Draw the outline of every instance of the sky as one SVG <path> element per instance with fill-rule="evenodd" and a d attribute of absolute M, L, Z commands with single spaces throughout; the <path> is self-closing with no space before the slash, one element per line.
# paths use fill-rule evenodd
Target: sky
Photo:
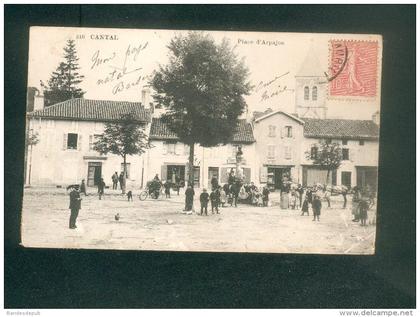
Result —
<path fill-rule="evenodd" d="M 188 31 L 132 29 L 31 27 L 30 35 L 28 75 L 28 86 L 41 88 L 40 81 L 47 82 L 52 73 L 63 59 L 63 50 L 68 39 L 75 40 L 80 69 L 84 79 L 80 86 L 86 93 L 83 98 L 90 99 L 130 101 L 141 101 L 141 90 L 146 86 L 153 71 L 168 61 L 168 53 L 167 45 L 176 34 L 185 34 Z M 378 87 L 380 87 L 382 42 L 379 35 L 293 33 L 216 31 L 208 31 L 218 44 L 224 37 L 229 40 L 239 58 L 243 58 L 250 72 L 249 79 L 254 88 L 246 99 L 249 111 L 263 111 L 269 107 L 275 110 L 281 110 L 291 113 L 295 113 L 295 76 L 308 56 L 315 57 L 313 68 L 321 73 L 328 72 L 330 61 L 329 41 L 334 39 L 365 40 L 374 40 L 379 42 L 378 71 Z M 360 119 L 371 119 L 372 114 L 380 109 L 380 90 L 379 88 L 375 98 L 326 98 L 327 118 Z"/>

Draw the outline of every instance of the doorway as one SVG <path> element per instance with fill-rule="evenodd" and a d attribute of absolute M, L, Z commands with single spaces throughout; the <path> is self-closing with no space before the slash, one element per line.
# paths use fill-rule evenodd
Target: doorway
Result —
<path fill-rule="evenodd" d="M 183 165 L 167 165 L 167 174 L 165 178 L 163 174 L 161 177 L 162 177 L 162 180 L 168 180 L 172 182 L 172 183 L 176 183 L 178 179 L 178 181 L 183 182 L 185 179 L 185 166 Z"/>
<path fill-rule="evenodd" d="M 368 186 L 374 191 L 376 191 L 377 185 L 377 179 L 378 175 L 377 171 L 377 167 L 356 167 L 357 177 L 357 186 L 360 187 L 364 188 Z"/>
<path fill-rule="evenodd" d="M 102 176 L 102 163 L 100 162 L 88 162 L 88 173 L 87 186 L 92 186 L 90 187 L 97 186 Z"/>
<path fill-rule="evenodd" d="M 269 187 L 276 189 L 280 189 L 282 181 L 284 175 L 288 175 L 290 178 L 290 168 L 276 167 L 268 167 L 267 171 L 269 175 L 273 177 L 269 177 L 270 181 Z"/>
<path fill-rule="evenodd" d="M 343 171 L 341 174 L 341 184 L 345 186 L 349 189 L 351 189 L 351 172 L 347 172 Z"/>
<path fill-rule="evenodd" d="M 217 167 L 209 167 L 208 170 L 208 188 L 211 188 L 211 181 L 213 177 L 217 179 L 219 183 L 219 168 Z"/>

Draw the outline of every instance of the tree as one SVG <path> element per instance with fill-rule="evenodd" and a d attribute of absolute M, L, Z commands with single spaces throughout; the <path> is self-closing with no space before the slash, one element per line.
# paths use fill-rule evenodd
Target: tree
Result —
<path fill-rule="evenodd" d="M 169 53 L 169 63 L 164 66 L 160 65 L 159 70 L 155 72 L 150 84 L 156 92 L 153 96 L 158 105 L 166 108 L 166 113 L 161 117 L 171 131 L 175 133 L 183 143 L 189 145 L 188 178 L 190 184 L 193 184 L 194 145 L 199 144 L 204 147 L 210 147 L 228 143 L 232 136 L 238 122 L 238 117 L 243 113 L 246 106 L 244 96 L 249 94 L 251 86 L 247 80 L 249 72 L 243 60 L 239 60 L 228 40 L 224 39 L 220 44 L 216 44 L 214 40 L 210 35 L 199 32 L 190 32 L 185 36 L 179 35 L 174 37 L 168 45 Z"/>
<path fill-rule="evenodd" d="M 127 155 L 140 155 L 144 153 L 147 148 L 149 148 L 149 143 L 147 135 L 144 131 L 144 129 L 133 113 L 130 113 L 121 115 L 121 119 L 119 121 L 115 122 L 106 123 L 104 133 L 98 137 L 94 145 L 94 150 L 98 151 L 101 154 L 106 154 L 110 153 L 118 155 L 123 158 L 123 170 L 124 176 L 122 186 L 122 193 L 125 194 L 127 172 L 126 161 Z"/>
<path fill-rule="evenodd" d="M 83 97 L 84 93 L 78 86 L 82 81 L 84 77 L 78 71 L 80 68 L 78 64 L 79 59 L 76 54 L 75 40 L 68 40 L 67 45 L 64 49 L 64 61 L 60 63 L 56 70 L 52 74 L 46 85 L 41 80 L 41 85 L 44 89 L 45 107 L 70 99 Z"/>
<path fill-rule="evenodd" d="M 328 184 L 330 172 L 339 168 L 341 164 L 342 158 L 342 150 L 339 144 L 325 141 L 326 140 L 322 140 L 317 144 L 313 144 L 311 151 L 306 151 L 305 153 L 307 159 L 313 161 L 313 164 L 321 167 L 326 169 L 327 171 L 326 183 Z"/>

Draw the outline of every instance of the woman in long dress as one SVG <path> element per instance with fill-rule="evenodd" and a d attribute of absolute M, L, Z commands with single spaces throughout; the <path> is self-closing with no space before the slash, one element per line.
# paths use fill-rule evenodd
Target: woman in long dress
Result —
<path fill-rule="evenodd" d="M 280 208 L 283 209 L 288 209 L 289 207 L 289 197 L 290 187 L 290 183 L 287 177 L 285 176 L 284 175 L 283 179 L 280 190 L 281 190 L 280 204 Z"/>

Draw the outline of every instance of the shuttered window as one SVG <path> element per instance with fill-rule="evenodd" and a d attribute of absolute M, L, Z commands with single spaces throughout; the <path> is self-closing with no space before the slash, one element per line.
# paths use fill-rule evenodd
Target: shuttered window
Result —
<path fill-rule="evenodd" d="M 292 126 L 285 126 L 285 137 L 290 138 L 294 137 L 293 136 Z"/>
<path fill-rule="evenodd" d="M 309 88 L 310 87 L 306 86 L 304 88 L 304 100 L 309 100 Z"/>
<path fill-rule="evenodd" d="M 276 135 L 276 126 L 270 125 L 269 126 L 269 137 L 275 137 Z"/>
<path fill-rule="evenodd" d="M 318 95 L 317 86 L 313 86 L 315 87 L 312 87 L 312 100 L 315 101 L 317 100 Z"/>
<path fill-rule="evenodd" d="M 342 159 L 345 160 L 349 160 L 349 149 L 342 149 Z"/>

